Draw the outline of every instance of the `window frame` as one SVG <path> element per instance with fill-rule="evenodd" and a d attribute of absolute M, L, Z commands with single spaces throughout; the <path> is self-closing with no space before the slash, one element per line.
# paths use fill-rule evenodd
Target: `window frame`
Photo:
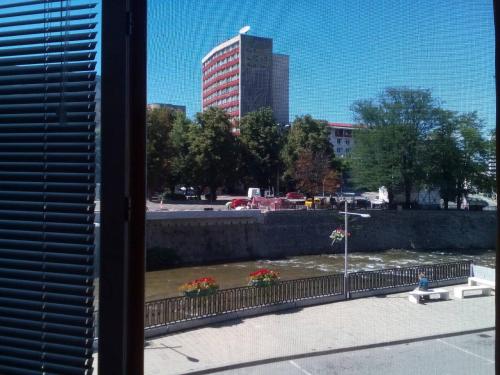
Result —
<path fill-rule="evenodd" d="M 145 137 L 146 98 L 146 0 L 102 0 L 102 67 L 102 187 L 100 239 L 99 326 L 99 344 L 98 373 L 103 374 L 144 374 L 144 337 L 145 217 Z"/>

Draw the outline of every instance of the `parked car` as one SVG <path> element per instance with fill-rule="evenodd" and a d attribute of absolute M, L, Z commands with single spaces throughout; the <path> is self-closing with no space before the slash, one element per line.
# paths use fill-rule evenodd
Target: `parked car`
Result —
<path fill-rule="evenodd" d="M 163 199 L 166 200 L 186 200 L 186 195 L 181 193 L 167 193 L 163 195 Z"/>
<path fill-rule="evenodd" d="M 156 203 L 160 203 L 163 197 L 163 193 L 155 192 L 157 193 L 153 193 L 150 199 L 150 201 Z"/>
<path fill-rule="evenodd" d="M 286 199 L 293 200 L 305 200 L 306 198 L 304 195 L 304 194 L 297 192 L 288 192 L 286 195 Z"/>
<path fill-rule="evenodd" d="M 369 200 L 365 198 L 355 198 L 355 208 L 360 209 L 366 209 L 371 207 L 371 204 Z"/>
<path fill-rule="evenodd" d="M 318 209 L 323 209 L 330 208 L 329 199 L 330 198 L 324 197 L 315 197 L 314 200 L 314 207 Z M 304 204 L 308 208 L 312 208 L 313 204 L 313 202 L 312 198 L 307 198 Z"/>
<path fill-rule="evenodd" d="M 231 209 L 235 209 L 238 207 L 247 207 L 247 205 L 250 201 L 249 199 L 241 198 L 234 198 L 236 199 L 232 199 L 230 202 L 229 208 Z"/>
<path fill-rule="evenodd" d="M 186 190 L 186 194 L 185 195 L 187 200 L 199 200 L 201 199 L 201 195 L 198 188 L 190 187 Z"/>
<path fill-rule="evenodd" d="M 477 198 L 468 198 L 466 204 L 464 208 L 467 210 L 474 211 L 482 211 L 484 207 L 487 207 L 488 205 L 489 204 L 485 201 Z"/>
<path fill-rule="evenodd" d="M 248 190 L 247 195 L 248 199 L 252 199 L 254 197 L 260 197 L 261 195 L 260 188 L 250 187 Z"/>

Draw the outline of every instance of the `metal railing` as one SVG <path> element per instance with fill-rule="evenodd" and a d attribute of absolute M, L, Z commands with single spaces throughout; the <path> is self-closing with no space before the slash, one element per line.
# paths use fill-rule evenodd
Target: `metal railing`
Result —
<path fill-rule="evenodd" d="M 461 262 L 446 263 L 427 265 L 420 265 L 407 267 L 368 271 L 364 271 L 349 273 L 348 288 L 350 292 L 358 292 L 382 289 L 402 287 L 416 285 L 418 282 L 418 276 L 422 271 L 431 282 L 459 279 L 470 276 L 471 264 L 470 260 Z"/>
<path fill-rule="evenodd" d="M 346 295 L 343 285 L 344 273 L 339 273 L 327 276 L 281 281 L 269 287 L 242 287 L 219 290 L 214 295 L 198 297 L 175 297 L 147 302 L 145 308 L 145 328 L 150 328 L 225 314 L 240 311 L 293 302 L 308 299 Z M 374 290 L 391 289 L 415 285 L 418 283 L 418 276 L 420 272 L 424 272 L 431 282 L 457 280 L 470 276 L 471 263 L 467 261 L 458 262 L 416 266 L 349 273 L 348 278 L 348 292 L 353 293 Z"/>
<path fill-rule="evenodd" d="M 282 281 L 268 287 L 242 287 L 219 290 L 214 295 L 197 297 L 174 297 L 145 303 L 145 327 L 149 328 L 157 326 L 218 315 L 227 313 L 297 301 L 305 299 L 317 298 L 344 294 L 343 285 L 343 274 L 336 274 L 326 276 Z"/>

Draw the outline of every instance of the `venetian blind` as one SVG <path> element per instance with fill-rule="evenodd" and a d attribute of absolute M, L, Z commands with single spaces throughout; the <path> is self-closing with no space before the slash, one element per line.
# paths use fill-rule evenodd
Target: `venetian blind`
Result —
<path fill-rule="evenodd" d="M 0 374 L 88 374 L 92 372 L 93 312 L 93 256 L 94 252 L 95 90 L 96 4 L 81 0 L 47 0 L 13 1 L 3 0 L 0 4 Z"/>

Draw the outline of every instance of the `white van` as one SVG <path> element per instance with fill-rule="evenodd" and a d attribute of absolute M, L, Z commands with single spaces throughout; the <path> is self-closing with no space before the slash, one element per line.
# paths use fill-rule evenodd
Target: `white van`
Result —
<path fill-rule="evenodd" d="M 249 187 L 247 196 L 250 200 L 251 199 L 254 197 L 261 197 L 260 188 L 250 188 Z"/>

